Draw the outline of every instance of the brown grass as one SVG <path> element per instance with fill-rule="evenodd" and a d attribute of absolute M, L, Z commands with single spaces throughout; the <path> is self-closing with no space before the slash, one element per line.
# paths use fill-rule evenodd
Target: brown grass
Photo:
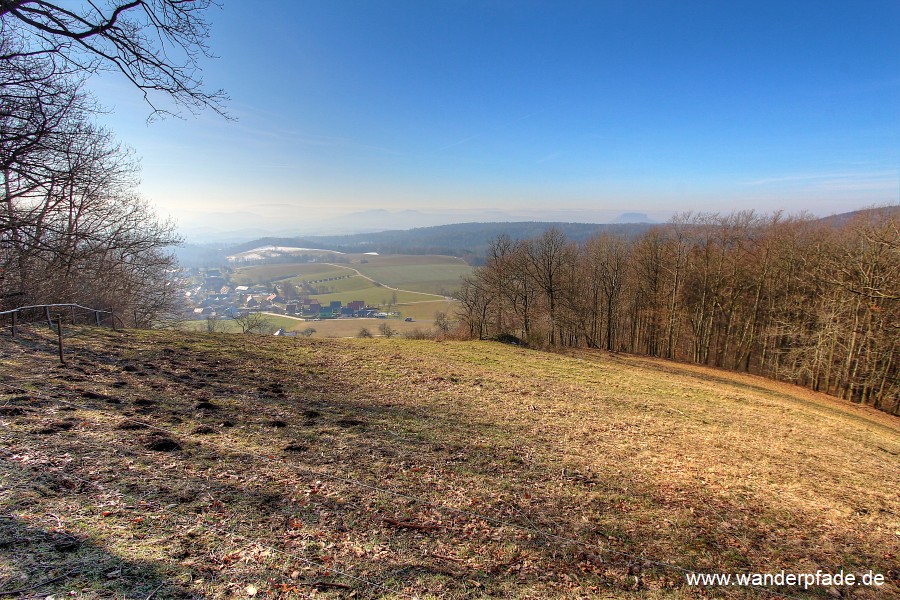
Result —
<path fill-rule="evenodd" d="M 781 590 L 801 598 L 847 593 L 863 599 L 900 596 L 900 497 L 900 423 L 887 415 L 763 379 L 674 363 L 590 351 L 558 355 L 487 343 L 392 340 L 326 340 L 154 332 L 73 331 L 67 342 L 68 366 L 58 365 L 50 336 L 35 328 L 22 341 L 0 340 L 0 483 L 0 592 L 28 588 L 28 594 L 144 598 L 261 596 L 402 597 L 656 597 L 760 596 L 759 590 L 687 588 L 680 567 L 702 571 L 873 570 L 888 576 L 889 584 L 877 590 Z"/>

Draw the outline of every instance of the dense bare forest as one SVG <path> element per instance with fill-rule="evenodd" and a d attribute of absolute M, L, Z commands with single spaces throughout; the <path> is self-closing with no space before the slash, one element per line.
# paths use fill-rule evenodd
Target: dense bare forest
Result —
<path fill-rule="evenodd" d="M 473 337 L 514 336 L 532 345 L 582 346 L 649 355 L 749 372 L 795 383 L 900 415 L 900 367 L 897 360 L 900 332 L 900 212 L 896 208 L 870 210 L 842 220 L 748 213 L 682 215 L 635 238 L 603 234 L 578 245 L 553 228 L 537 238 L 517 241 L 502 235 L 493 242 L 485 265 L 464 281 L 460 293 L 462 322 Z"/>

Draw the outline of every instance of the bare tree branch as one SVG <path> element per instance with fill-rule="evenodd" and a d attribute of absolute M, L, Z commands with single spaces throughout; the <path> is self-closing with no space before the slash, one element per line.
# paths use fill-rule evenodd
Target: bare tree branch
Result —
<path fill-rule="evenodd" d="M 200 75 L 200 59 L 211 56 L 208 46 L 209 26 L 204 14 L 215 5 L 213 0 L 150 0 L 110 1 L 105 8 L 91 2 L 82 3 L 81 10 L 45 0 L 0 0 L 0 19 L 5 30 L 15 32 L 22 40 L 25 47 L 17 52 L 30 57 L 42 56 L 76 68 L 86 73 L 108 70 L 118 71 L 140 90 L 152 110 L 152 115 L 176 115 L 181 108 L 193 113 L 207 108 L 227 117 L 224 107 L 227 97 L 223 90 L 207 91 Z M 164 98 L 175 104 L 172 109 L 165 107 Z M 2 57 L 13 56 L 5 52 Z"/>

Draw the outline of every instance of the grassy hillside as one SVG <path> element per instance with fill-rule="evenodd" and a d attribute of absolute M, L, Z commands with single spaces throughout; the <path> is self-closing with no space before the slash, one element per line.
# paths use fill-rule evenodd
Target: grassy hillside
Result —
<path fill-rule="evenodd" d="M 59 366 L 52 337 L 38 328 L 21 341 L 0 337 L 0 578 L 2 589 L 90 598 L 272 597 L 453 598 L 486 597 L 767 597 L 766 592 L 736 587 L 688 588 L 683 572 L 876 571 L 889 580 L 880 588 L 784 588 L 793 597 L 887 598 L 900 596 L 900 420 L 788 385 L 704 368 L 588 351 L 563 356 L 489 343 L 295 339 L 155 332 L 72 331 L 67 342 L 68 366 Z"/>

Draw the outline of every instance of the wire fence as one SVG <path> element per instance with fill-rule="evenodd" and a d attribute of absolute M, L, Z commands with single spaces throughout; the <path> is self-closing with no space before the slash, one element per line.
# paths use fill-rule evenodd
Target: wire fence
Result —
<path fill-rule="evenodd" d="M 57 333 L 57 347 L 60 364 L 66 364 L 64 340 L 73 332 L 66 333 L 64 329 L 65 324 L 71 327 L 81 326 L 100 327 L 106 326 L 116 330 L 116 321 L 122 322 L 112 311 L 93 308 L 74 303 L 61 303 L 24 306 L 0 312 L 0 328 L 8 324 L 12 338 L 18 338 L 23 332 L 23 327 L 38 324 L 45 324 Z"/>
<path fill-rule="evenodd" d="M 294 464 L 288 466 L 294 471 L 318 479 L 326 479 L 372 492 L 376 492 L 431 508 L 446 514 L 481 520 L 494 526 L 515 529 L 533 534 L 558 545 L 578 546 L 595 552 L 600 555 L 627 559 L 631 564 L 639 566 L 652 566 L 678 573 L 683 576 L 703 571 L 692 566 L 684 566 L 638 554 L 619 550 L 576 538 L 559 534 L 539 528 L 526 516 L 522 515 L 527 524 L 517 523 L 469 509 L 454 507 L 422 497 L 325 470 L 313 469 Z M 0 382 L 0 386 L 52 402 L 60 402 L 78 409 L 114 414 L 108 408 L 101 405 L 89 405 L 56 395 L 52 397 L 11 383 L 7 380 Z M 333 572 L 358 580 L 368 586 L 412 598 L 417 596 L 406 594 L 392 587 L 347 573 L 303 557 L 296 556 L 279 549 L 267 546 L 279 553 L 296 558 L 305 563 L 326 568 Z M 166 434 L 176 439 L 184 439 L 185 435 L 149 422 L 115 412 L 116 417 L 145 428 Z M 241 454 L 245 450 L 232 444 L 202 439 L 191 438 L 192 442 L 219 450 L 227 450 Z M 778 598 L 802 600 L 796 596 L 762 586 L 746 585 L 747 589 Z M 277 464 L 280 469 L 286 467 L 273 456 L 262 454 L 260 458 Z M 222 529 L 219 533 L 227 533 L 253 542 L 245 536 Z M 20 380 L 15 382 L 25 384 L 34 383 Z"/>
<path fill-rule="evenodd" d="M 19 328 L 24 325 L 40 323 L 46 323 L 49 328 L 57 328 L 59 324 L 105 326 L 115 329 L 117 321 L 122 324 L 121 320 L 112 311 L 88 307 L 75 303 L 64 303 L 62 304 L 45 304 L 25 306 L 0 312 L 0 326 L 9 326 L 13 337 L 17 337 Z"/>

